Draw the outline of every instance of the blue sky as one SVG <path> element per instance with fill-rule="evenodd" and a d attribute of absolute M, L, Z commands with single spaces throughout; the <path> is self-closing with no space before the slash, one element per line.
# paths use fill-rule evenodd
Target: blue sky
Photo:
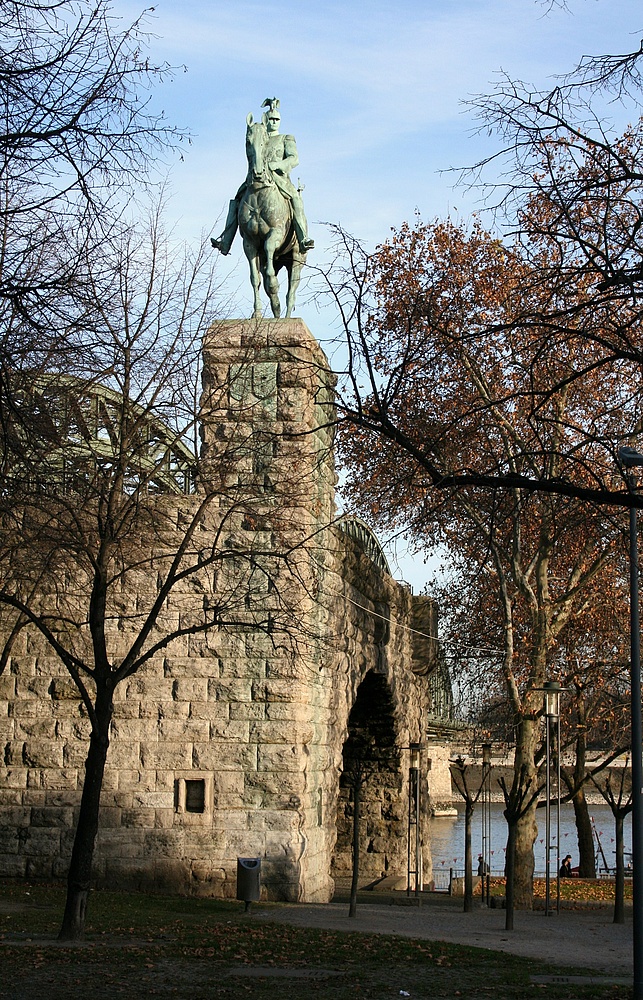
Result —
<path fill-rule="evenodd" d="M 244 132 L 247 112 L 258 116 L 263 98 L 275 95 L 281 99 L 282 129 L 296 135 L 301 163 L 296 173 L 306 185 L 305 202 L 311 224 L 335 221 L 370 242 L 385 238 L 390 227 L 412 216 L 416 207 L 427 218 L 448 213 L 456 205 L 462 215 L 474 209 L 474 198 L 452 188 L 453 176 L 439 173 L 446 168 L 472 162 L 492 146 L 492 140 L 472 134 L 473 123 L 462 103 L 469 95 L 489 91 L 500 70 L 541 87 L 556 74 L 572 67 L 584 54 L 637 48 L 643 23 L 641 0 L 569 0 L 567 10 L 530 0 L 374 0 L 294 4 L 278 0 L 159 0 L 150 19 L 152 56 L 188 66 L 155 95 L 171 119 L 191 130 L 194 139 L 184 162 L 173 169 L 174 212 L 187 237 L 214 226 L 245 173 Z M 127 18 L 141 9 L 129 0 L 116 0 L 114 10 Z M 323 246 L 325 236 L 318 228 L 314 235 Z"/>
<path fill-rule="evenodd" d="M 249 111 L 258 118 L 264 98 L 275 95 L 281 99 L 282 130 L 296 136 L 300 161 L 292 179 L 303 181 L 306 212 L 316 244 L 315 264 L 327 259 L 329 236 L 322 223 L 338 223 L 371 246 L 386 239 L 389 231 L 419 211 L 425 220 L 450 214 L 465 218 L 479 207 L 475 193 L 453 187 L 455 175 L 447 169 L 472 163 L 496 148 L 496 139 L 475 133 L 475 124 L 462 103 L 471 95 L 490 92 L 501 70 L 538 88 L 550 85 L 555 75 L 574 68 L 583 55 L 632 51 L 643 34 L 643 10 L 640 0 L 567 0 L 566 7 L 529 0 L 359 0 L 287 3 L 283 0 L 158 0 L 149 21 L 151 58 L 186 67 L 152 97 L 173 122 L 188 129 L 193 137 L 182 161 L 171 167 L 168 218 L 180 236 L 193 241 L 204 231 L 217 235 L 229 201 L 245 175 L 245 118 Z M 236 315 L 249 315 L 250 297 L 247 267 L 239 241 L 218 269 Z M 322 342 L 332 332 L 333 318 L 306 301 L 305 287 L 297 311 Z M 130 0 L 114 0 L 114 14 L 132 20 L 142 9 Z M 412 582 L 421 587 L 421 567 Z"/>

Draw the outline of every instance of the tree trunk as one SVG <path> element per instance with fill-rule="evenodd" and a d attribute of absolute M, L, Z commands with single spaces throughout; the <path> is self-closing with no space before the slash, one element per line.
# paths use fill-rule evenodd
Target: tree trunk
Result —
<path fill-rule="evenodd" d="M 505 930 L 513 930 L 514 924 L 515 892 L 514 893 L 515 879 L 515 865 L 516 853 L 515 849 L 516 841 L 516 824 L 509 821 L 505 865 L 506 893 L 506 913 Z"/>
<path fill-rule="evenodd" d="M 583 787 L 572 799 L 574 809 L 575 821 L 577 831 L 579 854 L 579 877 L 584 878 L 596 878 L 596 863 L 593 832 L 587 803 Z"/>
<path fill-rule="evenodd" d="M 535 762 L 535 746 L 537 739 L 536 723 L 530 718 L 522 718 L 518 727 L 514 764 L 514 770 L 516 778 L 513 807 L 519 812 L 513 820 L 515 824 L 514 835 L 514 864 L 513 895 L 515 909 L 533 910 L 534 844 L 537 838 L 538 830 L 536 820 L 537 797 L 529 804 L 530 795 L 537 785 L 537 770 Z"/>
<path fill-rule="evenodd" d="M 90 889 L 92 864 L 95 841 L 98 829 L 100 800 L 109 741 L 109 729 L 113 711 L 112 692 L 101 686 L 96 695 L 96 723 L 91 733 L 90 744 L 85 766 L 85 776 L 78 819 L 68 874 L 66 903 L 58 940 L 69 941 L 81 939 L 84 933 L 88 897 Z"/>
<path fill-rule="evenodd" d="M 593 833 L 583 782 L 586 771 L 586 705 L 580 691 L 577 696 L 577 710 L 579 725 L 578 735 L 576 741 L 576 756 L 573 775 L 573 787 L 579 789 L 572 799 L 574 810 L 579 852 L 579 876 L 583 878 L 596 878 L 596 859 Z M 564 779 L 569 787 L 568 778 Z"/>
<path fill-rule="evenodd" d="M 536 802 L 534 802 L 517 821 L 515 826 L 514 843 L 515 856 L 514 861 L 514 904 L 516 909 L 531 910 L 533 906 L 534 844 L 537 837 L 536 810 Z"/>
<path fill-rule="evenodd" d="M 350 894 L 349 917 L 356 917 L 357 895 L 359 875 L 359 856 L 360 852 L 359 831 L 361 803 L 361 780 L 357 778 L 353 787 L 353 801 L 354 805 L 353 822 L 352 863 L 352 877 Z"/>
<path fill-rule="evenodd" d="M 464 912 L 471 912 L 473 909 L 473 883 L 472 860 L 472 836 L 471 832 L 472 820 L 474 809 L 473 804 L 467 801 L 465 807 L 465 857 L 464 861 L 465 865 L 464 882 Z"/>
<path fill-rule="evenodd" d="M 622 924 L 625 922 L 624 907 L 624 817 L 620 810 L 615 816 L 616 863 L 615 890 L 615 901 L 613 921 L 615 923 Z"/>

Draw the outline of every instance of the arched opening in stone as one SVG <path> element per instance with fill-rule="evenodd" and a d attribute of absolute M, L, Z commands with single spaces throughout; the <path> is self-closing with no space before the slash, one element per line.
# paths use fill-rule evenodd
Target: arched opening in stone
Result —
<path fill-rule="evenodd" d="M 406 841 L 407 833 L 406 810 L 399 749 L 397 745 L 393 700 L 385 678 L 371 670 L 360 684 L 348 722 L 348 734 L 343 749 L 343 762 L 339 785 L 337 816 L 337 840 L 330 873 L 341 885 L 350 879 L 352 871 L 352 848 L 355 788 L 360 783 L 360 885 L 366 884 L 388 874 L 403 874 L 406 870 Z"/>

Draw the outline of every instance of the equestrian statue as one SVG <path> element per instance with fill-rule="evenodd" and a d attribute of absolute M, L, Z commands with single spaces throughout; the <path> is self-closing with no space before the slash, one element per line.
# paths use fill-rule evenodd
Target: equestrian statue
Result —
<path fill-rule="evenodd" d="M 286 317 L 292 316 L 296 292 L 308 250 L 313 249 L 314 243 L 309 237 L 300 188 L 296 188 L 290 178 L 290 171 L 300 163 L 294 136 L 279 134 L 280 119 L 278 98 L 267 98 L 261 107 L 267 108 L 260 121 L 254 123 L 252 113 L 246 119 L 246 152 L 248 160 L 248 173 L 235 198 L 230 203 L 225 228 L 219 239 L 211 239 L 212 246 L 227 256 L 238 228 L 242 236 L 244 249 L 249 265 L 254 297 L 254 318 L 263 315 L 259 291 L 262 277 L 275 319 L 281 316 L 277 272 L 285 267 L 289 278 L 286 305 Z"/>

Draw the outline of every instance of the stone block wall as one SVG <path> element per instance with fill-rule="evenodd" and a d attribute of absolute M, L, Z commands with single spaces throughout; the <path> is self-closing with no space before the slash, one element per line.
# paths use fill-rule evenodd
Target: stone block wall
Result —
<path fill-rule="evenodd" d="M 392 735 L 399 752 L 397 762 L 376 769 L 364 783 L 362 794 L 362 831 L 363 847 L 360 868 L 366 878 L 374 879 L 391 874 L 404 875 L 407 867 L 408 790 L 411 743 L 424 742 L 425 722 L 429 706 L 426 676 L 435 660 L 436 644 L 428 642 L 425 635 L 436 635 L 419 631 L 414 613 L 420 608 L 425 617 L 433 606 L 425 597 L 416 598 L 407 589 L 379 570 L 359 545 L 335 527 L 327 547 L 334 555 L 333 576 L 336 593 L 334 626 L 339 629 L 330 673 L 333 679 L 333 715 L 337 724 L 334 742 L 337 754 L 336 767 L 340 773 L 344 764 L 342 757 L 350 729 L 351 710 L 356 707 L 364 681 L 376 674 L 379 706 L 386 702 L 386 716 L 376 735 Z M 346 878 L 351 870 L 352 809 L 350 780 L 341 779 L 336 786 L 337 842 L 333 852 L 332 870 L 335 876 Z M 428 835 L 429 795 L 427 772 L 423 770 L 421 778 L 421 799 L 423 814 L 423 869 L 426 880 L 430 879 L 432 867 Z"/>
<path fill-rule="evenodd" d="M 333 893 L 332 858 L 337 872 L 346 867 L 346 796 L 339 793 L 344 746 L 349 734 L 349 715 L 366 675 L 377 674 L 391 699 L 390 727 L 399 749 L 422 739 L 434 647 L 411 626 L 435 611 L 379 570 L 358 544 L 335 526 L 332 432 L 332 382 L 323 353 L 301 320 L 218 323 L 204 343 L 203 450 L 205 477 L 201 489 L 213 488 L 221 498 L 202 527 L 202 545 L 224 524 L 223 543 L 230 556 L 217 571 L 169 595 L 157 631 L 198 614 L 206 602 L 221 602 L 221 627 L 177 641 L 117 688 L 95 861 L 97 883 L 233 897 L 238 856 L 261 857 L 264 896 L 275 899 L 327 901 Z M 0 681 L 0 875 L 63 878 L 69 858 L 83 778 L 89 723 L 77 692 L 61 662 L 31 629 L 19 635 Z M 392 775 L 373 784 L 366 831 L 369 872 L 382 874 L 405 868 L 408 750 L 402 749 Z M 199 498 L 159 498 L 159 511 L 180 529 Z M 108 637 L 114 649 L 127 640 L 126 616 Z M 139 595 L 156 585 L 154 573 L 140 573 Z M 123 594 L 123 612 L 136 608 L 137 593 Z M 257 628 L 257 620 L 270 612 L 270 628 Z M 431 865 L 429 843 L 425 845 L 425 874 Z"/>

